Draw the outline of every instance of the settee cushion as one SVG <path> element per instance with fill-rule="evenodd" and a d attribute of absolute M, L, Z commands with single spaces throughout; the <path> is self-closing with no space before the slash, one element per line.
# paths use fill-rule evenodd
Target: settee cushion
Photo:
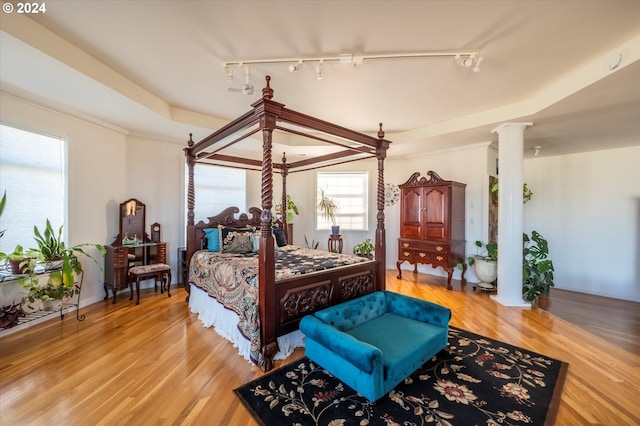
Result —
<path fill-rule="evenodd" d="M 358 340 L 365 342 L 380 350 L 382 354 L 384 381 L 399 382 L 410 375 L 418 367 L 424 363 L 447 344 L 447 328 L 419 321 L 392 313 L 387 313 L 350 329 L 346 333 Z"/>

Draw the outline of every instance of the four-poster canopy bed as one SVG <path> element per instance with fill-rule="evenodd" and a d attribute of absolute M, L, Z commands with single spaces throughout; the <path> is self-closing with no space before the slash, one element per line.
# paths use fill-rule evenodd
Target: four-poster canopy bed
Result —
<path fill-rule="evenodd" d="M 196 291 L 202 290 L 197 297 L 213 298 L 224 305 L 220 315 L 231 310 L 241 317 L 237 327 L 244 338 L 251 341 L 250 359 L 265 372 L 273 368 L 273 358 L 279 350 L 277 338 L 297 330 L 300 319 L 305 315 L 355 297 L 385 288 L 384 165 L 384 161 L 390 142 L 384 139 L 381 122 L 376 138 L 285 108 L 285 105 L 274 101 L 268 75 L 261 99 L 252 104 L 253 109 L 195 144 L 191 137 L 185 150 L 188 167 L 186 275 L 182 278 L 192 303 Z M 289 174 L 367 158 L 377 158 L 377 224 L 375 234 L 375 260 L 371 261 L 353 256 L 308 250 L 297 247 L 274 247 L 273 224 L 273 171 L 282 174 L 282 205 L 286 206 L 286 179 Z M 194 168 L 196 163 L 216 164 L 261 172 L 261 208 L 253 208 L 237 217 L 238 208 L 231 207 L 203 222 L 194 223 Z M 284 132 L 291 137 L 303 137 L 335 146 L 339 149 L 332 153 L 288 163 L 284 155 L 280 164 L 272 160 L 273 136 L 275 131 Z M 260 234 L 257 255 L 212 253 L 207 249 L 207 236 L 212 228 L 218 228 L 220 232 L 228 232 L 229 228 L 255 229 Z M 262 160 L 223 154 L 219 151 L 262 131 Z M 239 262 L 230 273 L 231 278 L 221 278 L 221 270 L 230 266 L 234 262 Z M 292 264 L 314 264 L 307 270 L 294 270 Z M 282 214 L 282 227 L 287 231 L 286 214 Z M 252 321 L 258 325 L 252 328 L 245 323 Z M 245 280 L 244 289 L 237 282 Z M 226 256 L 236 256 L 233 262 Z M 283 256 L 295 256 L 283 261 Z"/>

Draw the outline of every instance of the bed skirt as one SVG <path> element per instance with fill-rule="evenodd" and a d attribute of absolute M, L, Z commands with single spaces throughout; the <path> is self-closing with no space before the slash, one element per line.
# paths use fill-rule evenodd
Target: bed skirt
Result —
<path fill-rule="evenodd" d="M 189 301 L 189 305 L 191 312 L 198 314 L 198 319 L 203 323 L 204 327 L 213 327 L 217 334 L 231 342 L 238 350 L 240 354 L 246 359 L 251 362 L 250 355 L 250 350 L 251 346 L 249 340 L 242 335 L 237 327 L 239 319 L 236 313 L 226 308 L 215 299 L 209 296 L 207 292 L 194 285 L 191 285 Z M 304 336 L 298 329 L 292 332 L 277 338 L 279 352 L 275 355 L 274 359 L 278 360 L 287 358 L 297 347 L 304 347 Z"/>

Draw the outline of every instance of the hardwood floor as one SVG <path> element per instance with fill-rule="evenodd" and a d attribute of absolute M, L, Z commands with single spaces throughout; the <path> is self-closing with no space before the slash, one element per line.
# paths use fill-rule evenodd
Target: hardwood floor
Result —
<path fill-rule="evenodd" d="M 62 321 L 57 318 L 0 339 L 0 424 L 5 425 L 160 425 L 255 425 L 231 390 L 263 374 L 238 355 L 235 349 L 212 330 L 203 328 L 196 315 L 189 312 L 183 289 L 175 289 L 171 298 L 149 290 L 142 292 L 139 306 L 122 297 L 115 306 L 107 300 L 82 309 L 87 319 L 80 323 L 70 314 Z M 471 284 L 460 290 L 460 283 L 453 282 L 454 291 L 447 291 L 441 279 L 427 275 L 406 273 L 403 280 L 396 280 L 394 271 L 387 271 L 387 289 L 444 304 L 453 310 L 452 325 L 556 358 L 570 364 L 555 425 L 640 425 L 640 359 L 639 304 L 552 290 L 547 310 L 504 307 L 494 302 L 487 293 L 473 292 Z M 299 349 L 286 360 L 277 362 L 277 367 L 303 356 L 303 350 Z"/>

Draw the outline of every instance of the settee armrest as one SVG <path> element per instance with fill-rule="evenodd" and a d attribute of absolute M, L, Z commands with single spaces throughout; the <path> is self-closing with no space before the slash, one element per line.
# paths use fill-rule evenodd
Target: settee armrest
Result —
<path fill-rule="evenodd" d="M 385 291 L 387 300 L 387 308 L 389 312 L 409 318 L 447 328 L 451 315 L 451 310 L 447 307 L 423 300 L 388 291 Z"/>
<path fill-rule="evenodd" d="M 375 368 L 380 368 L 382 364 L 382 352 L 377 348 L 369 343 L 363 342 L 348 334 L 339 330 L 334 327 L 311 315 L 307 315 L 301 321 L 299 327 L 301 332 L 307 337 L 327 348 L 367 374 L 371 374 Z"/>

